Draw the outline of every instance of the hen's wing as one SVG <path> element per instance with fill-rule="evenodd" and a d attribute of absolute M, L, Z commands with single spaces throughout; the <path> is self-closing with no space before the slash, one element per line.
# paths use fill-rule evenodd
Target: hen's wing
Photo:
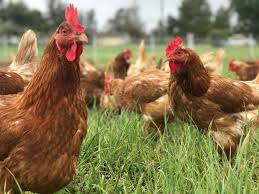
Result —
<path fill-rule="evenodd" d="M 150 70 L 152 71 L 147 71 L 131 77 L 125 80 L 125 82 L 123 90 L 124 96 L 140 103 L 146 103 L 151 102 L 157 99 L 162 96 L 166 93 L 168 88 L 169 74 L 163 71 L 157 70 Z"/>
<path fill-rule="evenodd" d="M 9 154 L 13 148 L 17 143 L 19 139 L 22 135 L 22 131 L 21 130 L 17 130 L 17 125 L 19 125 L 19 119 L 16 119 L 16 112 L 18 112 L 14 110 L 12 105 L 15 100 L 19 95 L 9 95 L 1 96 L 0 94 L 0 145 L 1 143 L 0 150 L 0 161 L 5 159 Z"/>
<path fill-rule="evenodd" d="M 215 75 L 211 75 L 212 79 L 211 80 L 211 84 L 206 96 L 209 100 L 219 105 L 222 111 L 223 111 L 227 113 L 232 113 L 253 109 L 255 109 L 258 104 L 259 106 L 259 93 L 253 88 L 244 83 L 239 81 L 235 81 L 221 76 Z"/>

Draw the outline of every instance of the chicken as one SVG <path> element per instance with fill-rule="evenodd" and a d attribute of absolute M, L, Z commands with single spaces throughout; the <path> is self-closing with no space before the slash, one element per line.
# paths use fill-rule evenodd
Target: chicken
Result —
<path fill-rule="evenodd" d="M 208 73 L 199 57 L 192 49 L 181 47 L 182 41 L 181 37 L 176 37 L 168 46 L 166 50 L 166 55 L 170 63 L 171 74 L 169 88 L 169 98 L 172 110 L 175 116 L 184 121 L 192 120 L 202 132 L 206 133 L 210 132 L 214 140 L 220 149 L 219 151 L 223 150 L 229 157 L 236 150 L 241 138 L 245 133 L 242 128 L 242 124 L 246 117 L 256 120 L 258 119 L 257 112 L 257 107 L 259 103 L 259 96 L 258 91 L 244 83 L 226 78 L 216 74 Z"/>
<path fill-rule="evenodd" d="M 138 51 L 138 58 L 136 62 L 136 63 L 131 65 L 128 71 L 128 75 L 134 75 L 142 72 L 146 70 L 155 69 L 160 66 L 158 65 L 153 57 L 148 57 L 145 51 L 145 45 L 144 40 L 142 40 L 139 46 Z"/>
<path fill-rule="evenodd" d="M 215 57 L 215 53 L 210 51 L 211 52 L 202 53 L 204 54 L 200 55 L 201 60 L 203 63 L 204 64 L 211 62 Z"/>
<path fill-rule="evenodd" d="M 248 81 L 255 79 L 256 76 L 259 71 L 259 63 L 255 61 L 253 64 L 251 61 L 245 62 L 239 61 L 235 61 L 233 58 L 229 63 L 229 70 L 236 73 L 237 75 L 237 80 Z"/>
<path fill-rule="evenodd" d="M 88 107 L 90 107 L 94 105 L 94 103 L 97 105 L 99 105 L 101 96 L 103 92 L 104 88 L 104 82 L 105 76 L 104 72 L 100 72 L 96 70 L 95 71 L 91 70 L 91 71 L 84 72 L 87 74 L 81 76 L 81 87 L 83 94 L 85 98 L 85 101 Z"/>
<path fill-rule="evenodd" d="M 76 164 L 79 156 L 80 146 L 86 133 L 86 108 L 81 94 L 80 85 L 80 75 L 79 58 L 83 51 L 83 43 L 88 41 L 84 32 L 84 28 L 78 21 L 78 13 L 76 8 L 72 4 L 65 10 L 66 21 L 60 24 L 58 28 L 50 38 L 45 49 L 40 63 L 30 82 L 23 92 L 14 96 L 0 96 L 0 193 L 3 193 L 4 188 L 12 193 L 19 193 L 16 183 L 17 180 L 22 190 L 40 193 L 54 193 L 71 182 L 76 170 Z"/>
<path fill-rule="evenodd" d="M 125 78 L 127 75 L 128 70 L 130 66 L 130 63 L 127 61 L 132 57 L 132 53 L 131 50 L 127 48 L 127 49 L 116 56 L 116 57 L 112 63 L 110 64 L 109 69 L 113 73 L 113 77 L 116 79 L 125 79 Z"/>
<path fill-rule="evenodd" d="M 12 63 L 9 66 L 0 68 L 0 95 L 16 94 L 17 93 L 23 91 L 24 87 L 27 85 L 31 78 L 36 68 L 37 56 L 38 55 L 37 40 L 35 33 L 31 30 L 27 30 L 29 31 L 25 32 L 21 39 L 19 44 L 17 53 L 14 58 Z"/>
<path fill-rule="evenodd" d="M 101 96 L 100 101 L 100 107 L 105 110 L 109 110 L 115 112 L 120 112 L 121 108 L 122 108 L 115 99 L 113 95 L 110 95 L 110 85 L 111 77 L 107 74 L 105 75 L 104 86 L 104 91 Z M 118 80 L 120 80 L 119 78 Z"/>
<path fill-rule="evenodd" d="M 223 49 L 219 49 L 211 59 L 211 60 L 208 59 L 208 55 L 203 55 L 203 59 L 201 56 L 201 59 L 205 67 L 209 72 L 219 74 L 219 75 L 223 73 L 222 71 L 223 71 L 224 62 L 225 52 Z"/>
<path fill-rule="evenodd" d="M 99 105 L 101 96 L 103 92 L 104 88 L 104 82 L 105 76 L 104 72 L 99 71 L 92 65 L 87 61 L 80 61 L 80 66 L 81 74 L 80 79 L 81 77 L 81 87 L 83 95 L 84 95 L 85 101 L 88 107 L 92 107 L 95 103 L 95 105 Z"/>
<path fill-rule="evenodd" d="M 151 132 L 158 127 L 163 133 L 164 127 L 165 119 L 170 120 L 173 118 L 168 101 L 168 97 L 167 92 L 168 87 L 169 73 L 159 70 L 146 70 L 146 71 L 136 75 L 126 78 L 125 80 L 117 79 L 110 80 L 108 91 L 113 97 L 118 107 L 127 109 L 132 110 L 136 108 L 143 114 L 144 119 L 143 134 L 147 134 Z"/>

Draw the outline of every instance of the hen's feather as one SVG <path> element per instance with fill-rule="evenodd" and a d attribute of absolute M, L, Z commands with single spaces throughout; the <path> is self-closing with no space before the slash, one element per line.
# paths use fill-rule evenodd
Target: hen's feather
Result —
<path fill-rule="evenodd" d="M 145 50 L 145 44 L 144 40 L 142 40 L 139 46 L 138 51 L 138 58 L 135 63 L 136 64 L 131 64 L 131 65 L 128 71 L 128 75 L 133 76 L 131 75 L 136 75 L 147 70 L 155 69 L 159 66 L 153 57 L 148 56 Z"/>
<path fill-rule="evenodd" d="M 164 95 L 167 91 L 168 84 L 169 74 L 159 70 L 148 70 L 138 75 L 133 76 L 126 79 L 125 82 L 123 89 L 123 95 L 127 96 L 127 98 L 131 98 L 133 101 L 143 103 L 148 103 L 153 101 L 159 98 Z"/>
<path fill-rule="evenodd" d="M 123 80 L 117 79 L 111 80 L 110 84 L 110 88 L 112 97 L 110 97 L 112 101 L 108 105 L 113 105 L 113 109 L 117 110 L 121 108 L 125 108 L 131 110 L 136 109 L 143 114 L 144 120 L 143 133 L 146 134 L 158 128 L 163 132 L 165 124 L 167 121 L 172 121 L 173 117 L 172 112 L 170 111 L 167 94 L 169 77 L 169 73 L 159 70 L 149 70 L 138 74 L 134 75 Z M 114 102 L 116 102 L 116 106 L 114 106 Z"/>
<path fill-rule="evenodd" d="M 211 59 L 209 59 L 211 55 L 209 52 L 208 55 L 203 55 L 201 58 L 202 61 L 205 67 L 209 72 L 219 74 L 219 75 L 222 74 L 224 64 L 223 62 L 225 55 L 225 51 L 223 49 L 219 49 L 214 55 Z"/>
<path fill-rule="evenodd" d="M 0 95 L 2 95 L 15 94 L 20 92 L 23 91 L 24 88 L 26 84 L 25 83 L 21 76 L 13 72 L 9 72 L 1 71 L 0 69 Z"/>

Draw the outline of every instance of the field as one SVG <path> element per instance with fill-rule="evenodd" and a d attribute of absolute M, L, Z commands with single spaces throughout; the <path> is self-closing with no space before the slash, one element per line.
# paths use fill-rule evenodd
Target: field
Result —
<path fill-rule="evenodd" d="M 140 131 L 143 122 L 141 116 L 133 112 L 127 112 L 123 111 L 120 115 L 107 111 L 102 111 L 97 108 L 88 111 L 88 133 L 81 148 L 81 154 L 77 169 L 77 174 L 73 182 L 68 186 L 58 193 L 60 194 L 71 193 L 93 194 L 91 193 L 147 193 L 158 194 L 181 193 L 218 193 L 222 194 L 253 193 L 259 193 L 259 135 L 255 138 L 251 140 L 245 139 L 248 143 L 241 145 L 235 158 L 230 162 L 225 159 L 218 156 L 210 137 L 202 135 L 194 125 L 190 123 L 183 123 L 179 121 L 168 125 L 163 135 L 159 133 L 153 134 L 147 137 L 142 137 Z M 113 59 L 117 53 L 126 47 L 117 47 L 97 48 L 97 63 L 100 68 Z M 244 59 L 251 58 L 249 49 L 245 47 L 240 48 L 236 47 L 227 47 L 225 50 L 227 55 L 225 61 L 226 65 L 232 56 L 238 59 Z M 15 52 L 15 47 L 7 47 L 5 51 L 0 53 L 0 59 L 7 60 L 10 53 Z M 195 48 L 199 53 L 215 50 L 216 48 L 204 45 L 200 45 Z M 161 45 L 156 47 L 155 53 L 158 58 L 164 56 L 165 45 Z M 136 57 L 137 45 L 126 45 L 133 50 L 134 57 L 133 62 Z M 232 75 L 225 66 L 224 75 L 232 77 Z M 84 51 L 91 56 L 92 52 L 91 48 L 87 47 Z M 259 57 L 259 47 L 255 47 L 255 57 Z"/>

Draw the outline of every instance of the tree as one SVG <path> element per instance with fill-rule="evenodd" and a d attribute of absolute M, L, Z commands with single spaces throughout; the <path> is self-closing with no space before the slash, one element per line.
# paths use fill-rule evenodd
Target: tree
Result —
<path fill-rule="evenodd" d="M 3 2 L 5 1 L 1 0 L 0 1 L 0 9 L 3 5 Z"/>
<path fill-rule="evenodd" d="M 255 37 L 259 38 L 259 25 L 258 21 L 259 15 L 259 1 L 257 0 L 232 0 L 231 2 L 231 6 L 238 14 L 239 18 L 239 22 L 238 26 L 240 31 L 247 33 L 252 33 Z"/>
<path fill-rule="evenodd" d="M 178 28 L 178 22 L 176 18 L 172 16 L 168 16 L 167 21 L 166 31 L 168 35 L 176 35 L 174 34 L 178 33 L 179 29 Z"/>
<path fill-rule="evenodd" d="M 31 10 L 22 2 L 17 2 L 15 3 L 11 2 L 6 5 L 6 6 L 1 8 L 0 15 L 0 19 L 2 20 L 1 25 L 1 32 L 2 34 L 11 35 L 18 35 L 22 33 L 27 28 L 31 28 L 35 30 L 42 31 L 46 25 L 46 22 L 42 15 L 39 11 L 35 10 Z"/>
<path fill-rule="evenodd" d="M 107 32 L 114 33 L 126 33 L 132 37 L 137 37 L 135 38 L 141 37 L 144 35 L 143 22 L 142 24 L 138 11 L 138 9 L 135 5 L 134 7 L 126 8 L 122 8 L 118 9 L 113 18 L 108 21 L 108 28 Z"/>
<path fill-rule="evenodd" d="M 209 5 L 206 0 L 183 0 L 179 10 L 179 15 L 178 22 L 179 32 L 181 35 L 185 35 L 190 32 L 194 33 L 195 35 L 199 37 L 206 37 L 211 29 L 211 16 L 212 14 Z"/>
<path fill-rule="evenodd" d="M 217 12 L 213 23 L 213 28 L 223 30 L 228 30 L 230 27 L 230 12 L 228 8 L 220 7 Z"/>
<path fill-rule="evenodd" d="M 230 10 L 228 8 L 220 7 L 217 12 L 213 21 L 211 33 L 210 34 L 212 38 L 226 38 L 230 33 Z"/>

